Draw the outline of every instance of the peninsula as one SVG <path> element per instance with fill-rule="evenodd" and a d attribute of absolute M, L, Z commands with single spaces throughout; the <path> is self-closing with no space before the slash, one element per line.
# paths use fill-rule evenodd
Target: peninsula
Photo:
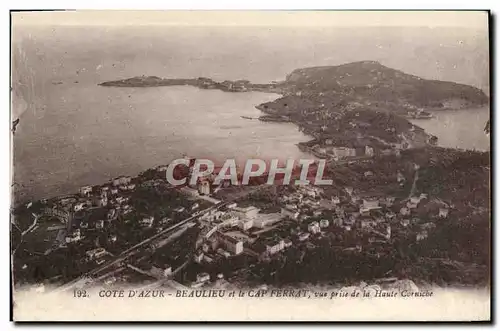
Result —
<path fill-rule="evenodd" d="M 155 76 L 143 76 L 101 83 L 100 86 L 117 87 L 151 87 L 184 85 L 207 89 L 216 89 L 227 92 L 239 92 L 256 91 L 282 94 L 277 100 L 256 106 L 260 110 L 266 114 L 258 118 L 263 121 L 290 122 L 297 124 L 300 130 L 315 138 L 311 142 L 299 144 L 300 148 L 322 157 L 328 156 L 328 146 L 332 145 L 355 148 L 372 145 L 379 151 L 387 150 L 394 147 L 420 147 L 436 144 L 437 138 L 426 133 L 423 129 L 410 123 L 407 119 L 432 117 L 426 110 L 440 110 L 459 109 L 482 106 L 488 103 L 488 98 L 483 91 L 475 87 L 449 82 L 423 79 L 385 66 L 375 61 L 361 61 L 335 66 L 312 67 L 294 70 L 283 81 L 266 84 L 254 84 L 247 80 L 242 80 L 217 82 L 209 78 L 202 77 L 193 79 L 163 78 Z"/>
<path fill-rule="evenodd" d="M 104 86 L 135 87 L 189 85 L 232 92 L 257 91 L 281 93 L 280 99 L 256 106 L 266 114 L 260 120 L 292 122 L 314 139 L 297 146 L 326 160 L 325 177 L 332 178 L 332 186 L 313 186 L 268 185 L 262 180 L 249 185 L 232 185 L 231 180 L 216 184 L 211 175 L 182 187 L 172 186 L 166 179 L 169 164 L 158 165 L 135 176 L 119 176 L 105 183 L 88 183 L 73 194 L 23 203 L 13 207 L 11 221 L 13 273 L 17 288 L 23 284 L 58 285 L 57 292 L 98 286 L 136 285 L 151 288 L 255 288 L 264 284 L 274 287 L 332 284 L 343 286 L 377 284 L 380 288 L 412 280 L 411 293 L 437 286 L 488 286 L 490 279 L 490 153 L 436 147 L 436 139 L 408 121 L 405 115 L 420 108 L 444 109 L 453 105 L 483 105 L 488 99 L 479 89 L 459 84 L 424 80 L 383 66 L 376 62 L 364 61 L 333 67 L 320 67 L 295 70 L 282 82 L 270 84 L 253 84 L 247 81 L 227 81 L 219 83 L 207 78 L 191 79 L 164 79 L 157 77 L 139 77 L 100 84 Z M 196 160 L 178 168 L 180 177 L 191 175 Z"/>
<path fill-rule="evenodd" d="M 282 94 L 299 104 L 310 107 L 314 104 L 321 104 L 333 98 L 347 102 L 380 108 L 384 108 L 389 111 L 412 116 L 419 110 L 446 110 L 480 106 L 488 104 L 489 100 L 486 94 L 481 90 L 475 87 L 451 82 L 425 79 L 394 69 L 385 66 L 376 61 L 359 61 L 336 66 L 325 66 L 297 69 L 290 73 L 284 81 L 274 82 L 266 84 L 256 84 L 246 80 L 227 80 L 218 82 L 206 77 L 192 78 L 162 78 L 155 76 L 140 76 L 121 80 L 102 82 L 99 86 L 118 87 L 149 87 L 187 85 L 205 89 L 217 89 L 228 92 L 237 92 L 258 91 Z"/>

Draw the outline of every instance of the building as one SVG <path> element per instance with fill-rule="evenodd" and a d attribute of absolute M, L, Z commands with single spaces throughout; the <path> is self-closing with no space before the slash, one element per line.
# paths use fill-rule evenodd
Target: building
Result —
<path fill-rule="evenodd" d="M 406 205 L 407 208 L 411 210 L 412 209 L 416 209 L 418 207 L 418 203 L 414 203 L 410 201 L 408 201 Z"/>
<path fill-rule="evenodd" d="M 121 204 L 128 201 L 128 198 L 120 196 L 115 199 L 118 204 Z"/>
<path fill-rule="evenodd" d="M 213 257 L 208 255 L 204 255 L 203 257 L 203 261 L 207 262 L 205 263 L 209 263 L 213 262 Z"/>
<path fill-rule="evenodd" d="M 210 182 L 207 180 L 203 179 L 198 182 L 197 187 L 198 191 L 200 195 L 210 195 L 211 191 Z"/>
<path fill-rule="evenodd" d="M 402 183 L 406 180 L 405 179 L 404 175 L 400 172 L 398 170 L 397 177 L 397 181 L 398 183 Z"/>
<path fill-rule="evenodd" d="M 361 228 L 373 227 L 377 225 L 377 221 L 376 223 L 375 221 L 371 219 L 366 219 L 368 220 L 361 220 L 360 223 Z"/>
<path fill-rule="evenodd" d="M 410 220 L 408 219 L 404 219 L 400 221 L 400 224 L 405 227 L 408 227 L 406 226 L 410 225 Z"/>
<path fill-rule="evenodd" d="M 428 232 L 425 230 L 422 231 L 416 234 L 416 240 L 419 241 L 426 239 L 428 236 Z"/>
<path fill-rule="evenodd" d="M 320 196 L 321 190 L 316 187 L 311 186 L 307 186 L 305 187 L 301 187 L 306 196 L 307 196 L 314 199 Z"/>
<path fill-rule="evenodd" d="M 166 172 L 168 168 L 168 165 L 160 165 L 155 168 L 155 170 L 159 172 Z"/>
<path fill-rule="evenodd" d="M 317 146 L 316 148 L 316 152 L 322 154 L 326 154 L 327 151 L 328 150 L 324 147 Z"/>
<path fill-rule="evenodd" d="M 428 223 L 421 224 L 421 229 L 426 229 L 424 230 L 431 229 L 432 229 L 436 227 L 435 223 L 431 222 L 426 222 Z"/>
<path fill-rule="evenodd" d="M 343 219 L 339 217 L 336 218 L 332 220 L 334 221 L 332 223 L 336 226 L 342 226 L 343 224 Z"/>
<path fill-rule="evenodd" d="M 102 257 L 107 254 L 107 252 L 104 248 L 100 247 L 101 248 L 97 248 L 87 251 L 86 252 L 86 256 L 87 256 L 89 260 L 93 260 L 98 259 Z"/>
<path fill-rule="evenodd" d="M 386 213 L 385 216 L 388 220 L 391 220 L 395 218 L 396 216 L 396 214 L 394 212 L 390 211 Z"/>
<path fill-rule="evenodd" d="M 103 229 L 104 227 L 104 220 L 97 220 L 95 223 L 95 228 L 98 229 Z"/>
<path fill-rule="evenodd" d="M 117 212 L 115 208 L 108 210 L 107 215 L 107 219 L 113 219 L 117 216 Z"/>
<path fill-rule="evenodd" d="M 339 217 L 343 217 L 341 218 L 345 217 L 345 210 L 341 207 L 336 207 L 335 210 L 335 214 Z"/>
<path fill-rule="evenodd" d="M 152 216 L 146 216 L 148 217 L 144 217 L 140 222 L 140 225 L 146 227 L 151 227 L 153 225 L 154 217 Z"/>
<path fill-rule="evenodd" d="M 363 202 L 359 210 L 359 213 L 364 216 L 369 216 L 371 211 L 381 209 L 379 201 L 377 198 L 365 198 L 367 199 L 363 199 Z"/>
<path fill-rule="evenodd" d="M 447 218 L 449 211 L 447 208 L 440 208 L 439 211 L 439 217 L 442 218 Z"/>
<path fill-rule="evenodd" d="M 121 176 L 112 180 L 112 182 L 113 186 L 128 185 L 131 181 L 131 177 L 127 176 Z"/>
<path fill-rule="evenodd" d="M 392 197 L 390 196 L 383 199 L 383 204 L 384 202 L 387 207 L 391 207 L 394 203 L 395 201 L 395 197 Z"/>
<path fill-rule="evenodd" d="M 365 156 L 374 156 L 374 150 L 373 148 L 369 146 L 365 146 Z"/>
<path fill-rule="evenodd" d="M 289 239 L 285 239 L 284 242 L 284 247 L 287 248 L 292 246 L 293 244 L 293 242 Z"/>
<path fill-rule="evenodd" d="M 360 215 L 363 216 L 369 216 L 370 214 L 371 209 L 366 208 L 362 207 L 360 207 L 359 212 Z"/>
<path fill-rule="evenodd" d="M 169 224 L 172 220 L 172 219 L 167 217 L 163 217 L 160 221 L 159 224 L 161 225 L 165 225 Z"/>
<path fill-rule="evenodd" d="M 179 190 L 189 196 L 196 197 L 198 197 L 200 194 L 198 190 L 190 187 L 183 187 Z"/>
<path fill-rule="evenodd" d="M 256 217 L 260 210 L 260 209 L 257 208 L 253 206 L 249 206 L 243 208 L 235 206 L 231 208 L 233 212 L 233 214 L 241 219 L 252 219 Z"/>
<path fill-rule="evenodd" d="M 259 228 L 264 228 L 272 225 L 280 221 L 281 221 L 282 217 L 281 214 L 277 213 L 271 213 L 269 214 L 260 214 L 255 218 L 253 220 L 253 226 Z"/>
<path fill-rule="evenodd" d="M 411 214 L 411 213 L 410 209 L 406 208 L 407 207 L 402 207 L 400 210 L 400 214 L 404 216 L 407 216 Z"/>
<path fill-rule="evenodd" d="M 336 205 L 339 204 L 340 204 L 340 198 L 337 196 L 333 196 L 331 199 L 332 203 Z"/>
<path fill-rule="evenodd" d="M 299 212 L 295 209 L 281 208 L 281 215 L 284 217 L 288 217 L 292 219 L 293 220 L 298 220 L 299 214 Z"/>
<path fill-rule="evenodd" d="M 75 212 L 80 211 L 86 206 L 86 203 L 82 202 L 78 202 L 80 203 L 76 203 L 73 208 Z"/>
<path fill-rule="evenodd" d="M 122 214 L 125 215 L 131 212 L 132 212 L 132 207 L 130 205 L 126 204 L 127 205 L 123 205 L 121 208 L 122 210 Z"/>
<path fill-rule="evenodd" d="M 235 255 L 240 255 L 243 251 L 243 241 L 240 240 L 232 237 L 223 233 L 217 230 L 218 238 L 221 240 L 228 251 Z"/>
<path fill-rule="evenodd" d="M 420 197 L 411 197 L 410 200 L 411 203 L 415 204 L 419 204 L 421 199 Z"/>
<path fill-rule="evenodd" d="M 79 193 L 83 196 L 89 196 L 92 192 L 92 187 L 90 186 L 84 186 L 79 189 Z"/>
<path fill-rule="evenodd" d="M 210 275 L 208 273 L 205 272 L 197 274 L 196 282 L 199 283 L 205 283 L 210 281 Z"/>
<path fill-rule="evenodd" d="M 108 286 L 112 285 L 113 284 L 117 281 L 117 278 L 114 276 L 112 276 L 110 277 L 106 279 L 105 278 L 104 284 Z"/>
<path fill-rule="evenodd" d="M 153 265 L 150 271 L 151 274 L 159 278 L 165 277 L 169 277 L 172 273 L 172 269 L 170 265 L 166 265 L 162 267 L 156 266 L 158 265 Z"/>
<path fill-rule="evenodd" d="M 74 203 L 77 199 L 73 197 L 69 197 L 71 198 L 63 198 L 58 201 L 59 204 L 65 207 Z M 29 209 L 32 205 L 34 203 L 30 202 L 26 205 L 26 209 Z"/>
<path fill-rule="evenodd" d="M 210 245 L 207 243 L 203 243 L 202 246 L 202 252 L 206 253 L 211 249 L 211 245 Z"/>
<path fill-rule="evenodd" d="M 185 211 L 185 207 L 180 206 L 176 208 L 175 207 L 174 212 L 179 213 L 181 213 Z"/>
<path fill-rule="evenodd" d="M 316 221 L 313 222 L 309 224 L 308 225 L 308 231 L 313 234 L 315 234 L 321 232 L 321 229 L 318 222 Z"/>
<path fill-rule="evenodd" d="M 239 224 L 238 222 L 238 227 L 244 231 L 246 231 L 250 229 L 254 226 L 254 220 L 250 219 L 243 219 L 245 220 L 240 220 Z"/>
<path fill-rule="evenodd" d="M 203 260 L 204 256 L 204 252 L 203 251 L 199 251 L 194 254 L 193 258 L 196 263 L 201 263 Z"/>
<path fill-rule="evenodd" d="M 302 232 L 304 233 L 300 233 L 298 236 L 299 241 L 304 241 L 308 239 L 309 239 L 310 235 L 310 233 L 306 232 Z"/>
<path fill-rule="evenodd" d="M 329 220 L 327 219 L 322 219 L 319 224 L 321 228 L 327 228 L 329 225 Z"/>
<path fill-rule="evenodd" d="M 380 208 L 379 201 L 377 198 L 367 198 L 363 199 L 363 208 L 366 209 L 372 210 L 373 209 L 378 209 Z"/>
<path fill-rule="evenodd" d="M 106 194 L 100 196 L 94 197 L 93 202 L 94 205 L 98 207 L 102 207 L 107 206 L 108 202 L 108 199 Z"/>
<path fill-rule="evenodd" d="M 355 157 L 356 155 L 356 151 L 354 148 L 342 147 L 335 147 L 333 148 L 332 149 L 332 153 L 334 157 L 339 159 L 349 157 Z"/>
<path fill-rule="evenodd" d="M 285 244 L 283 239 L 282 238 L 278 238 L 276 239 L 272 239 L 267 242 L 266 241 L 265 247 L 266 245 L 266 252 L 271 255 L 272 255 L 284 249 L 285 248 Z"/>
<path fill-rule="evenodd" d="M 313 212 L 313 216 L 316 217 L 317 217 L 321 215 L 322 215 L 323 211 L 321 210 L 314 210 Z"/>
<path fill-rule="evenodd" d="M 76 229 L 69 235 L 65 238 L 66 243 L 76 242 L 82 239 L 80 229 Z"/>
<path fill-rule="evenodd" d="M 225 250 L 221 248 L 218 248 L 217 251 L 218 254 L 226 258 L 230 257 L 231 255 L 230 253 Z"/>
<path fill-rule="evenodd" d="M 305 198 L 302 202 L 302 205 L 307 205 L 311 207 L 318 206 L 320 203 L 320 201 L 309 198 Z"/>
<path fill-rule="evenodd" d="M 389 225 L 387 225 L 386 230 L 385 238 L 388 240 L 390 240 L 392 231 L 391 228 L 391 226 Z"/>

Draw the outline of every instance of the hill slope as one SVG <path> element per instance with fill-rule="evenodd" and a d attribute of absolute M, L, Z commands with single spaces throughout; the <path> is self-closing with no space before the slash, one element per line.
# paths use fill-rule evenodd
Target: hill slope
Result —
<path fill-rule="evenodd" d="M 361 61 L 335 66 L 312 67 L 295 70 L 286 77 L 283 87 L 288 93 L 325 94 L 340 94 L 348 99 L 352 98 L 370 103 L 376 102 L 389 103 L 395 105 L 430 108 L 434 109 L 461 108 L 484 105 L 488 103 L 488 98 L 482 90 L 471 86 L 450 82 L 425 79 L 390 68 L 374 61 Z"/>

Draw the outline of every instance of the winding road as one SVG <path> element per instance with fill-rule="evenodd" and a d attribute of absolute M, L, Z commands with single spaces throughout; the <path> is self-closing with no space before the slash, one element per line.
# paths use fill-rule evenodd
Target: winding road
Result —
<path fill-rule="evenodd" d="M 214 209 L 218 209 L 223 207 L 230 203 L 230 201 L 226 202 L 222 202 L 201 211 L 194 215 L 146 239 L 124 251 L 113 259 L 74 280 L 55 289 L 54 292 L 59 292 L 68 290 L 88 281 L 92 283 L 94 278 L 98 276 L 99 273 L 113 266 L 122 262 L 136 254 L 140 248 L 141 248 L 155 240 L 169 234 L 180 227 L 185 225 L 189 222 L 194 220 L 201 216 L 201 215 Z"/>

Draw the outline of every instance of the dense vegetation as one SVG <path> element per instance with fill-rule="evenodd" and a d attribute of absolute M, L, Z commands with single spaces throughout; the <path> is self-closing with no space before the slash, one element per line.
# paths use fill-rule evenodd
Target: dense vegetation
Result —
<path fill-rule="evenodd" d="M 457 83 L 423 79 L 419 77 L 407 74 L 401 71 L 386 67 L 375 61 L 360 61 L 337 66 L 331 66 L 297 69 L 287 76 L 285 84 L 289 90 L 295 91 L 336 92 L 374 101 L 383 100 L 397 103 L 406 102 L 419 107 L 425 107 L 442 108 L 446 101 L 459 99 L 468 104 L 481 105 L 488 103 L 488 97 L 478 88 Z"/>

